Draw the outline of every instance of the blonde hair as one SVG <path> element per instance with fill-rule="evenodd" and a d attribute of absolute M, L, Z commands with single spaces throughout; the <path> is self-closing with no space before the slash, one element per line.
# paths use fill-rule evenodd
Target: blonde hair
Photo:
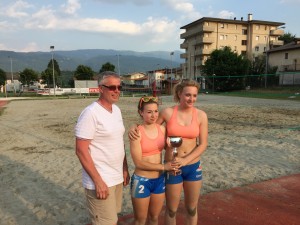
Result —
<path fill-rule="evenodd" d="M 141 113 L 144 109 L 145 105 L 149 104 L 153 104 L 153 103 L 157 104 L 158 107 L 158 98 L 153 96 L 144 96 L 140 98 L 138 105 L 138 112 L 141 117 Z"/>
<path fill-rule="evenodd" d="M 180 97 L 179 96 L 182 92 L 185 86 L 186 87 L 196 87 L 199 92 L 200 86 L 200 85 L 197 81 L 188 79 L 183 79 L 182 81 L 175 85 L 174 90 L 174 100 L 175 102 L 179 102 L 180 101 Z"/>

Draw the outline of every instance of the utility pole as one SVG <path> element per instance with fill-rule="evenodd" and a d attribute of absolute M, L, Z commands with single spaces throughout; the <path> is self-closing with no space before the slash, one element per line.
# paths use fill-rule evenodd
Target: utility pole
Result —
<path fill-rule="evenodd" d="M 13 57 L 9 56 L 10 60 L 10 64 L 11 76 L 11 82 L 13 86 L 13 91 L 15 96 L 16 93 L 14 81 L 13 73 L 12 69 L 13 71 L 12 67 L 13 68 L 12 64 L 13 66 L 12 62 L 12 58 Z"/>
<path fill-rule="evenodd" d="M 54 95 L 55 97 L 56 95 L 55 87 L 56 88 L 55 82 L 54 67 L 54 56 L 53 58 L 54 50 L 54 46 L 50 46 L 50 50 L 52 51 L 52 69 L 53 81 Z M 50 93 L 50 87 L 49 89 L 49 95 Z"/>
<path fill-rule="evenodd" d="M 172 57 L 174 54 L 174 52 L 172 52 L 170 53 L 171 61 L 171 72 L 170 79 L 171 77 L 170 82 L 171 82 L 170 87 L 171 91 L 170 89 L 171 94 L 170 92 L 171 96 L 173 92 L 172 89 L 172 65 L 173 67 L 172 62 Z"/>
<path fill-rule="evenodd" d="M 117 58 L 118 66 L 118 74 L 120 77 L 120 70 L 119 57 L 121 55 L 117 54 Z"/>

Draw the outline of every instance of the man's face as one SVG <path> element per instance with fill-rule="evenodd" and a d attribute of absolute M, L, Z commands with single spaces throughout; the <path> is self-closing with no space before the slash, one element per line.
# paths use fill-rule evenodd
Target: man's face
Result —
<path fill-rule="evenodd" d="M 113 104 L 119 100 L 119 98 L 121 90 L 121 82 L 119 78 L 113 77 L 112 76 L 104 79 L 100 85 L 99 86 L 102 99 L 103 98 L 107 101 Z"/>

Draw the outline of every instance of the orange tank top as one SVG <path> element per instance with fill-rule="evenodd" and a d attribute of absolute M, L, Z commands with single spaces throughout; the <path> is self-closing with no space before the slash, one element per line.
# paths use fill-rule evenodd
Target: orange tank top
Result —
<path fill-rule="evenodd" d="M 199 136 L 199 132 L 200 132 L 199 126 L 197 118 L 197 111 L 194 107 L 193 110 L 193 112 L 191 124 L 187 126 L 185 126 L 178 124 L 177 119 L 178 106 L 175 106 L 171 117 L 167 124 L 166 123 L 167 131 L 168 136 L 180 136 L 183 138 L 191 139 L 196 138 Z"/>
<path fill-rule="evenodd" d="M 140 126 L 138 127 L 141 133 L 141 139 L 140 143 L 141 143 L 142 154 L 143 158 L 144 156 L 148 156 L 156 154 L 160 154 L 164 148 L 165 144 L 165 136 L 161 130 L 160 125 L 156 124 L 157 130 L 158 130 L 158 134 L 156 138 L 149 138 L 146 134 L 143 126 Z"/>

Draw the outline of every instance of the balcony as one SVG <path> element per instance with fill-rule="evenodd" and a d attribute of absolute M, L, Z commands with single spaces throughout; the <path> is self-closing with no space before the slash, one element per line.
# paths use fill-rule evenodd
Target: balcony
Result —
<path fill-rule="evenodd" d="M 188 47 L 188 43 L 185 42 L 181 44 L 180 47 L 182 49 L 187 49 Z"/>
<path fill-rule="evenodd" d="M 203 28 L 203 32 L 214 32 L 215 31 L 215 27 L 209 26 L 203 26 L 202 30 Z"/>
<path fill-rule="evenodd" d="M 202 49 L 195 52 L 196 57 L 197 56 L 201 56 L 200 57 L 204 55 L 210 55 L 212 50 L 213 49 Z"/>
<path fill-rule="evenodd" d="M 203 43 L 211 43 L 209 44 L 214 43 L 214 38 L 208 37 L 203 37 L 202 40 Z"/>
<path fill-rule="evenodd" d="M 210 33 L 215 31 L 215 28 L 211 26 L 205 26 L 201 27 L 197 28 L 199 29 L 195 29 L 195 28 L 185 32 L 186 33 L 182 33 L 180 36 L 181 39 L 185 39 L 192 36 L 199 35 L 202 33 L 206 32 L 210 32 Z"/>
<path fill-rule="evenodd" d="M 284 43 L 284 41 L 280 40 L 271 40 L 270 43 L 271 46 L 282 46 Z"/>
<path fill-rule="evenodd" d="M 195 45 L 207 44 L 211 44 L 214 43 L 214 39 L 209 37 L 200 37 L 202 38 L 198 38 L 195 42 Z"/>
<path fill-rule="evenodd" d="M 284 34 L 284 30 L 278 29 L 276 30 L 270 30 L 270 35 L 276 36 L 280 36 Z"/>
<path fill-rule="evenodd" d="M 180 53 L 180 58 L 185 59 L 187 59 L 187 53 L 182 53 L 181 55 Z"/>
<path fill-rule="evenodd" d="M 194 36 L 200 34 L 201 32 L 201 30 L 197 29 L 193 29 L 195 30 L 191 30 L 181 34 L 180 37 L 182 39 L 186 39 L 188 37 Z"/>

